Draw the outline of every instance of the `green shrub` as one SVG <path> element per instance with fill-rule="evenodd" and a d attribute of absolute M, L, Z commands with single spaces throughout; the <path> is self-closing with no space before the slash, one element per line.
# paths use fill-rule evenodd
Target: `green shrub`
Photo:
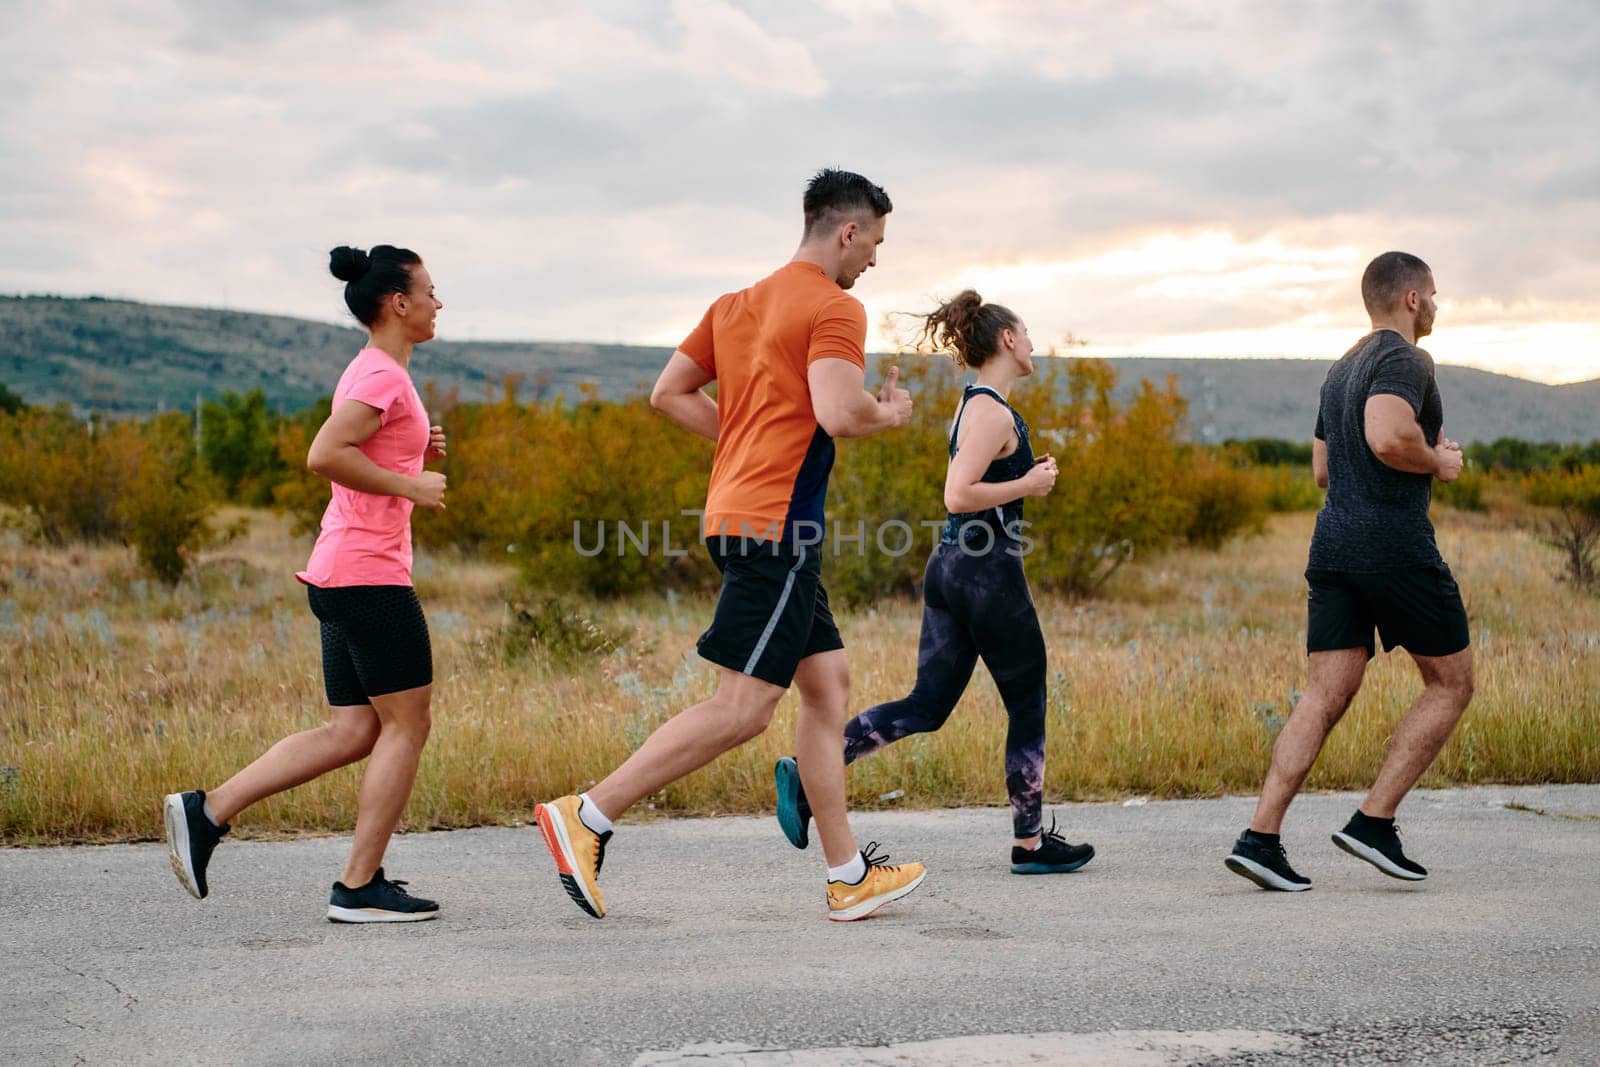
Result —
<path fill-rule="evenodd" d="M 185 569 L 185 556 L 207 540 L 206 520 L 211 511 L 212 490 L 195 457 L 187 416 L 174 412 L 157 416 L 142 425 L 133 421 L 76 420 L 65 407 L 51 410 L 25 409 L 0 420 L 0 502 L 27 509 L 39 536 L 50 544 L 78 541 L 123 540 L 134 547 L 143 566 L 165 582 L 176 582 Z"/>
<path fill-rule="evenodd" d="M 514 662 L 532 654 L 544 655 L 552 664 L 565 667 L 586 665 L 623 647 L 628 636 L 625 631 L 606 627 L 584 611 L 558 598 L 543 596 L 530 604 L 519 602 L 508 604 L 506 621 L 501 628 L 502 652 L 506 662 Z"/>
<path fill-rule="evenodd" d="M 1039 358 L 1035 378 L 1020 382 L 1011 399 L 1029 424 L 1035 453 L 1055 456 L 1061 473 L 1050 496 L 1026 500 L 1029 575 L 1036 585 L 1074 595 L 1092 595 L 1117 568 L 1134 556 L 1159 552 L 1184 539 L 1213 546 L 1262 523 L 1265 495 L 1250 473 L 1236 471 L 1183 440 L 1186 406 L 1171 379 L 1161 388 L 1147 381 L 1126 405 L 1115 400 L 1116 373 L 1109 364 L 1090 358 Z M 922 524 L 942 521 L 948 433 L 959 400 L 961 378 L 946 358 L 903 355 L 883 358 L 868 383 L 878 381 L 892 361 L 917 402 L 911 426 L 872 438 L 842 442 L 830 494 L 829 522 L 849 538 L 866 529 L 864 552 L 849 549 L 827 561 L 829 592 L 848 604 L 916 590 L 935 531 Z M 896 556 L 910 533 L 915 548 Z"/>
<path fill-rule="evenodd" d="M 1104 361 L 1076 358 L 1047 361 L 1043 374 L 1050 388 L 1036 391 L 1050 407 L 1032 421 L 1039 430 L 1035 452 L 1054 454 L 1062 473 L 1051 496 L 1028 500 L 1029 534 L 1038 542 L 1029 562 L 1030 574 L 1039 585 L 1073 595 L 1092 595 L 1126 560 L 1168 549 L 1189 531 L 1196 509 L 1191 476 L 1196 462 L 1210 462 L 1198 451 L 1181 443 L 1186 406 L 1171 378 L 1162 389 L 1147 380 L 1126 406 L 1119 407 L 1113 397 L 1117 373 Z"/>
<path fill-rule="evenodd" d="M 531 588 L 610 598 L 659 589 L 714 590 L 719 577 L 697 541 L 714 446 L 674 426 L 639 397 L 620 403 L 601 402 L 594 391 L 523 404 L 509 378 L 500 399 L 471 404 L 429 394 L 430 417 L 445 426 L 448 439 L 446 510 L 413 513 L 413 534 L 420 545 L 451 546 L 517 562 Z M 1041 588 L 1090 595 L 1126 560 L 1183 542 L 1213 546 L 1255 527 L 1277 496 L 1272 482 L 1185 442 L 1186 405 L 1171 378 L 1161 387 L 1146 381 L 1126 403 L 1115 400 L 1116 374 L 1103 360 L 1039 357 L 1037 377 L 1020 385 L 1012 399 L 1031 425 L 1035 453 L 1055 455 L 1062 473 L 1051 496 L 1027 501 L 1030 573 Z M 63 409 L 0 414 L 0 502 L 31 509 L 49 541 L 119 537 L 134 542 L 146 564 L 170 581 L 183 572 L 183 555 L 204 540 L 213 479 L 243 500 L 259 499 L 270 487 L 273 504 L 294 516 L 296 533 L 313 532 L 329 500 L 329 484 L 304 467 L 308 444 L 328 413 L 328 400 L 289 419 L 273 419 L 254 393 L 208 404 L 199 463 L 183 415 L 161 416 L 147 424 L 80 422 Z M 948 430 L 960 397 L 962 377 L 946 358 L 906 354 L 881 358 L 868 376 L 873 389 L 893 362 L 916 400 L 910 426 L 870 438 L 840 441 L 829 493 L 826 581 L 843 604 L 916 593 L 927 554 L 942 521 Z"/>
<path fill-rule="evenodd" d="M 961 377 L 950 359 L 909 353 L 881 359 L 868 373 L 868 388 L 876 389 L 890 366 L 899 366 L 901 383 L 913 396 L 913 414 L 909 425 L 868 438 L 838 441 L 836 464 L 829 483 L 823 579 L 830 595 L 841 604 L 867 604 L 886 596 L 917 596 L 926 562 L 944 519 L 943 491 L 948 458 L 948 434 L 961 393 Z M 1012 398 L 1026 405 L 1025 385 Z"/>
<path fill-rule="evenodd" d="M 258 387 L 244 394 L 226 390 L 216 401 L 206 401 L 201 407 L 199 438 L 201 456 L 207 468 L 220 482 L 220 491 L 230 500 L 248 506 L 262 506 L 272 502 L 274 487 L 288 475 L 288 467 L 277 446 L 278 417 L 268 410 L 264 391 Z"/>
<path fill-rule="evenodd" d="M 10 534 L 15 536 L 24 543 L 37 543 L 43 540 L 37 515 L 31 508 L 0 503 L 0 535 Z"/>
<path fill-rule="evenodd" d="M 1249 438 L 1245 439 L 1229 439 L 1223 443 L 1226 450 L 1241 457 L 1245 464 L 1264 467 L 1287 466 L 1310 468 L 1313 446 L 1310 441 L 1292 441 L 1275 438 Z"/>
<path fill-rule="evenodd" d="M 284 468 L 284 476 L 272 489 L 273 506 L 293 517 L 292 533 L 297 536 L 316 533 L 331 496 L 330 484 L 327 480 L 311 472 L 305 464 L 314 428 L 310 433 L 301 422 L 280 424 L 275 435 L 274 444 Z"/>
<path fill-rule="evenodd" d="M 1186 543 L 1213 550 L 1241 533 L 1262 531 L 1267 511 L 1267 486 L 1252 471 L 1239 469 L 1218 459 L 1195 461 L 1186 488 L 1192 499 L 1194 509 L 1185 533 Z"/>
<path fill-rule="evenodd" d="M 8 416 L 0 415 L 0 501 L 30 509 L 38 519 L 40 534 L 51 544 L 120 538 L 124 529 L 115 505 L 120 491 L 131 481 L 144 448 L 137 423 L 94 419 L 80 422 L 65 406 L 52 409 L 28 408 Z"/>
<path fill-rule="evenodd" d="M 1263 488 L 1266 509 L 1273 513 L 1287 513 L 1319 510 L 1324 502 L 1325 491 L 1316 485 L 1311 466 L 1286 465 L 1278 464 L 1255 468 L 1253 472 Z"/>
<path fill-rule="evenodd" d="M 1554 470 L 1575 470 L 1584 466 L 1600 465 L 1600 439 L 1584 445 L 1579 443 L 1533 442 L 1515 438 L 1500 438 L 1488 443 L 1475 442 L 1464 447 L 1465 457 L 1470 464 L 1486 472 L 1499 471 L 1520 474 Z"/>
<path fill-rule="evenodd" d="M 1464 466 L 1457 479 L 1452 482 L 1435 481 L 1432 488 L 1434 502 L 1460 510 L 1480 513 L 1489 510 L 1484 498 L 1484 490 L 1489 478 L 1474 466 Z"/>
<path fill-rule="evenodd" d="M 545 499 L 530 500 L 520 543 L 530 548 L 520 554 L 526 571 L 553 585 L 607 598 L 674 586 L 699 586 L 715 573 L 703 551 L 691 550 L 701 531 L 697 518 L 683 513 L 703 508 L 712 455 L 711 443 L 676 427 L 640 398 L 614 405 L 589 398 L 572 407 L 544 411 L 540 428 L 546 443 L 533 454 L 550 466 L 551 492 Z M 578 551 L 585 530 L 596 536 L 604 523 L 605 535 L 599 552 Z"/>
<path fill-rule="evenodd" d="M 1600 593 L 1600 517 L 1600 464 L 1567 470 L 1556 470 L 1530 476 L 1527 480 L 1529 498 L 1532 503 L 1555 509 L 1556 516 L 1542 521 L 1538 528 L 1541 539 L 1561 553 L 1565 570 L 1564 579 L 1583 589 Z"/>
<path fill-rule="evenodd" d="M 157 417 L 145 429 L 143 448 L 131 480 L 121 489 L 116 508 L 127 541 L 134 547 L 142 565 L 162 582 L 175 585 L 183 576 L 192 555 L 210 539 L 207 521 L 213 509 L 211 490 L 193 452 L 186 419 L 180 414 Z"/>

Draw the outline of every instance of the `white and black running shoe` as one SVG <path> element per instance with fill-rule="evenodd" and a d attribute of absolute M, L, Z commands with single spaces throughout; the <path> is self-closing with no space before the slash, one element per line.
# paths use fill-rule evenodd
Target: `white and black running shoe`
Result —
<path fill-rule="evenodd" d="M 1306 891 L 1312 888 L 1311 881 L 1298 873 L 1288 863 L 1285 852 L 1280 843 L 1267 843 L 1247 829 L 1238 838 L 1231 853 L 1224 861 L 1228 869 L 1267 890 L 1294 892 Z"/>
<path fill-rule="evenodd" d="M 1342 830 L 1331 835 L 1333 843 L 1344 851 L 1369 863 L 1390 877 L 1410 881 L 1421 881 L 1428 877 L 1427 869 L 1408 858 L 1402 848 L 1397 828 L 1391 820 L 1379 820 L 1366 816 L 1358 810 Z"/>
<path fill-rule="evenodd" d="M 327 916 L 330 921 L 340 923 L 416 922 L 434 919 L 439 915 L 439 905 L 434 901 L 411 896 L 403 887 L 407 882 L 386 879 L 383 869 L 379 868 L 367 885 L 352 890 L 341 882 L 335 882 L 332 888 Z"/>
<path fill-rule="evenodd" d="M 206 873 L 209 860 L 216 846 L 230 828 L 227 824 L 215 826 L 204 811 L 204 791 L 196 790 L 166 796 L 164 803 L 164 820 L 171 866 L 179 881 L 189 893 L 198 899 L 204 899 L 208 893 Z"/>

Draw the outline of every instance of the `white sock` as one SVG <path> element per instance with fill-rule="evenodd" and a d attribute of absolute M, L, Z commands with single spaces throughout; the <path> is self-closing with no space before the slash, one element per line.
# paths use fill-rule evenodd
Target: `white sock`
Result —
<path fill-rule="evenodd" d="M 1029 846 L 1022 846 L 1025 850 L 1032 851 L 1038 851 L 1042 846 L 1042 839 Z"/>
<path fill-rule="evenodd" d="M 859 851 L 851 860 L 842 866 L 828 868 L 828 880 L 850 884 L 860 883 L 866 872 L 866 863 Z"/>
<path fill-rule="evenodd" d="M 203 800 L 203 811 L 206 817 L 215 828 L 220 828 L 222 824 L 220 820 L 216 818 L 209 806 L 209 802 Z"/>
<path fill-rule="evenodd" d="M 613 830 L 612 822 L 589 797 L 587 793 L 580 794 L 580 806 L 578 814 L 581 822 L 589 829 L 596 834 L 604 834 Z"/>

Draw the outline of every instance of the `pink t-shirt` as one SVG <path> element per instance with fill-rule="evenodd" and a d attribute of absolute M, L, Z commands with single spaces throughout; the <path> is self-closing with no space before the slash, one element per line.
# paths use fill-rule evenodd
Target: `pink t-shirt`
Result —
<path fill-rule="evenodd" d="M 409 521 L 414 504 L 406 498 L 357 491 L 334 483 L 331 500 L 321 520 L 320 533 L 305 569 L 295 575 L 301 582 L 322 588 L 374 585 L 411 585 L 412 547 Z M 381 427 L 359 447 L 377 466 L 413 477 L 421 472 L 429 437 L 427 413 L 405 368 L 379 348 L 363 348 L 344 371 L 333 394 L 333 407 L 354 399 L 379 411 Z"/>

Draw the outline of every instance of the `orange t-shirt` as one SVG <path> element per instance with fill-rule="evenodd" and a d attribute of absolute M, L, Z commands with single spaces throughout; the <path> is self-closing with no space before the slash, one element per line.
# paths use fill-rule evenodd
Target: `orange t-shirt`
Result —
<path fill-rule="evenodd" d="M 865 368 L 866 317 L 864 308 L 814 263 L 791 262 L 749 288 L 719 297 L 679 349 L 718 381 L 719 432 L 708 489 L 704 534 L 817 543 L 822 539 L 825 492 L 835 453 L 833 439 L 816 422 L 808 382 L 809 365 L 818 359 L 839 358 Z"/>

